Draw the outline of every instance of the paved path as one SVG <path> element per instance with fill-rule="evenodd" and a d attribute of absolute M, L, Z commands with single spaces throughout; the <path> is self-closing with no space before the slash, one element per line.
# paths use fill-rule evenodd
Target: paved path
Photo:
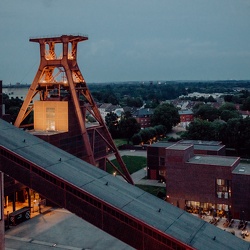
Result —
<path fill-rule="evenodd" d="M 134 184 L 146 185 L 155 186 L 164 187 L 167 186 L 163 183 L 159 183 L 158 180 L 150 180 L 146 179 L 147 173 L 147 169 L 145 168 L 142 169 L 132 174 L 131 175 L 132 178 L 134 182 Z M 139 156 L 146 157 L 147 155 L 147 154 L 146 150 L 122 150 L 118 152 L 121 154 L 119 155 L 123 156 L 127 155 L 128 156 Z M 115 156 L 111 156 L 109 159 L 111 160 L 115 158 Z M 116 176 L 119 178 L 120 178 L 120 176 Z"/>
<path fill-rule="evenodd" d="M 45 250 L 53 248 L 54 249 L 79 250 L 88 249 L 101 250 L 105 249 L 118 250 L 132 250 L 133 248 L 101 230 L 64 209 L 52 209 L 47 211 L 47 213 L 39 214 L 33 218 L 9 229 L 5 233 L 5 250 Z"/>

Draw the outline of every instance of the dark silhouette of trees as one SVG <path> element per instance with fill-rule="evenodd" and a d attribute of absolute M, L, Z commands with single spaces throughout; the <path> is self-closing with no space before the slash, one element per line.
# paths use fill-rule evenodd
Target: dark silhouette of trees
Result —
<path fill-rule="evenodd" d="M 125 117 L 122 117 L 119 123 L 119 128 L 121 137 L 127 139 L 127 143 L 129 144 L 129 142 L 134 134 L 138 133 L 140 130 L 140 125 L 136 120 L 134 117 L 129 117 L 123 116 Z"/>
<path fill-rule="evenodd" d="M 22 105 L 23 101 L 17 97 L 15 98 L 9 98 L 9 96 L 4 93 L 3 94 L 3 104 L 5 104 L 5 113 L 10 115 L 11 117 L 11 122 L 14 122 L 17 116 Z"/>
<path fill-rule="evenodd" d="M 131 140 L 134 146 L 135 145 L 139 145 L 142 141 L 142 139 L 139 133 L 135 134 L 134 134 L 131 139 Z"/>
<path fill-rule="evenodd" d="M 245 99 L 244 100 L 242 104 L 241 109 L 241 110 L 245 111 L 249 110 L 247 111 L 250 111 L 250 96 L 249 96 Z"/>
<path fill-rule="evenodd" d="M 212 122 L 205 120 L 200 119 L 196 119 L 188 125 L 186 132 L 181 137 L 185 139 L 202 140 L 211 140 L 222 141 L 222 143 L 226 145 L 227 148 L 234 148 L 239 156 L 243 156 L 250 157 L 250 118 L 249 117 L 245 118 L 234 118 L 230 119 L 226 122 L 220 120 L 216 120 Z"/>
<path fill-rule="evenodd" d="M 118 138 L 120 135 L 118 120 L 118 116 L 113 112 L 111 112 L 106 115 L 105 120 L 107 126 L 110 133 L 113 138 Z"/>
<path fill-rule="evenodd" d="M 215 108 L 210 105 L 206 104 L 203 104 L 202 106 L 201 104 L 197 110 L 194 110 L 194 116 L 197 118 L 204 119 L 202 120 L 214 121 L 214 120 L 219 118 L 219 113 L 218 109 Z"/>
<path fill-rule="evenodd" d="M 123 113 L 120 119 L 120 121 L 115 113 L 111 112 L 107 114 L 105 118 L 105 121 L 110 133 L 113 138 L 118 138 L 118 137 L 127 139 L 127 144 L 131 140 L 132 136 L 140 131 L 140 125 L 136 120 L 131 114 L 132 113 L 128 112 Z"/>
<path fill-rule="evenodd" d="M 152 114 L 151 123 L 154 126 L 159 125 L 163 125 L 166 129 L 167 132 L 171 131 L 173 126 L 177 125 L 180 121 L 180 117 L 178 111 L 178 109 L 172 104 L 165 103 L 158 106 L 155 110 L 153 116 Z"/>
<path fill-rule="evenodd" d="M 127 97 L 125 100 L 125 102 L 126 106 L 131 107 L 142 107 L 143 103 L 142 99 L 138 97 L 136 98 L 131 97 Z"/>
<path fill-rule="evenodd" d="M 219 110 L 220 118 L 221 119 L 227 122 L 229 119 L 236 118 L 240 118 L 241 116 L 239 112 L 238 112 L 234 103 L 227 102 L 223 104 L 218 110 Z"/>
<path fill-rule="evenodd" d="M 212 136 L 214 133 L 214 129 L 211 122 L 210 122 L 206 120 L 199 119 L 195 119 L 194 121 L 190 123 L 187 129 L 186 133 L 184 133 L 184 137 L 187 139 L 198 140 L 211 140 Z"/>

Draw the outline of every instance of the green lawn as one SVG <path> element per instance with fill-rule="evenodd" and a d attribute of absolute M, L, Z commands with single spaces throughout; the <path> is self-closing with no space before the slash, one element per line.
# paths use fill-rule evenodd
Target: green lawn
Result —
<path fill-rule="evenodd" d="M 141 169 L 146 167 L 147 163 L 147 159 L 145 157 L 139 156 L 122 156 L 122 158 L 130 174 L 131 174 Z M 112 166 L 108 163 L 107 164 L 107 172 L 109 172 L 111 174 L 115 171 Z M 118 166 L 117 160 L 116 159 L 111 161 L 115 166 Z"/>
<path fill-rule="evenodd" d="M 127 167 L 128 170 L 130 174 L 131 174 L 141 169 L 146 167 L 147 163 L 147 159 L 145 157 L 139 156 L 122 156 L 122 158 Z M 165 187 L 161 187 L 144 185 L 136 185 L 136 186 L 149 193 L 156 196 L 163 195 L 165 198 Z M 107 164 L 107 172 L 110 172 L 108 173 L 113 174 L 115 170 L 113 168 L 110 164 Z M 115 160 L 110 161 L 117 166 L 118 166 L 116 158 Z"/>
<path fill-rule="evenodd" d="M 123 146 L 121 145 L 127 144 L 127 140 L 125 139 L 114 139 L 114 144 L 115 142 L 116 147 Z"/>

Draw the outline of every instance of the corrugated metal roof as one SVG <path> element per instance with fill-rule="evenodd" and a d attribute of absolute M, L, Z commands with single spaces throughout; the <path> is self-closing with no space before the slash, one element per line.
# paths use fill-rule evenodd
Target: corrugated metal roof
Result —
<path fill-rule="evenodd" d="M 220 229 L 150 194 L 91 165 L 53 146 L 30 134 L 7 123 L 0 119 L 0 144 L 40 166 L 55 175 L 86 191 L 99 198 L 148 224 L 193 247 L 199 249 L 238 249 L 245 250 L 250 249 L 249 243 L 245 242 L 231 234 Z"/>

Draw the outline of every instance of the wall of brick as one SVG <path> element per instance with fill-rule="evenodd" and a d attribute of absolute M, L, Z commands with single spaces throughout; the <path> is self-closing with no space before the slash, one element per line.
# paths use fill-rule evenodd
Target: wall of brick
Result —
<path fill-rule="evenodd" d="M 233 196 L 232 203 L 232 210 L 233 216 L 237 218 L 250 220 L 250 175 L 237 174 L 233 174 L 232 179 L 232 198 Z"/>

